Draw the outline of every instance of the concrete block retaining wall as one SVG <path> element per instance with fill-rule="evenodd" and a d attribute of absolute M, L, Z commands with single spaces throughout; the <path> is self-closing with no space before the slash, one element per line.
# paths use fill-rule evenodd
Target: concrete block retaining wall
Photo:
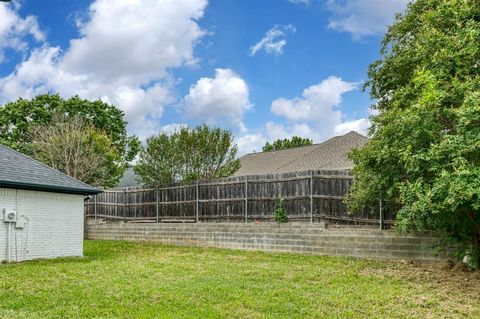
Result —
<path fill-rule="evenodd" d="M 139 241 L 148 241 L 176 245 L 210 247 L 281 252 L 306 253 L 322 255 L 349 256 L 375 258 L 397 258 L 424 261 L 449 259 L 446 254 L 433 255 L 433 247 L 438 243 L 438 239 L 428 234 L 400 234 L 394 231 L 369 230 L 365 229 L 325 228 L 324 224 L 292 223 L 283 224 L 269 223 L 165 223 L 126 223 L 120 222 L 96 223 L 92 220 L 88 220 L 86 224 L 86 238 L 92 239 Z"/>

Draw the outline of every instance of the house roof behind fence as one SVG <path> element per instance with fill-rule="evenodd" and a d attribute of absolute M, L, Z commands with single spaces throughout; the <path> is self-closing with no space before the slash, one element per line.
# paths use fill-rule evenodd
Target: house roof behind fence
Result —
<path fill-rule="evenodd" d="M 235 174 L 235 176 L 278 174 L 314 170 L 347 170 L 353 168 L 353 163 L 347 158 L 347 154 L 353 149 L 364 145 L 370 140 L 366 137 L 353 131 L 341 136 L 334 137 L 322 143 L 301 147 L 278 151 L 274 151 L 248 154 L 240 158 L 241 167 Z"/>
<path fill-rule="evenodd" d="M 94 194 L 99 193 L 102 191 L 75 179 L 59 171 L 41 163 L 27 156 L 0 144 L 0 187 L 45 191 L 76 194 Z"/>

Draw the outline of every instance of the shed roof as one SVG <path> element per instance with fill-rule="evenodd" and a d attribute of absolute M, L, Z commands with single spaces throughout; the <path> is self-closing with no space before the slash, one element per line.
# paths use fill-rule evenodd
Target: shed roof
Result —
<path fill-rule="evenodd" d="M 347 158 L 347 154 L 353 149 L 363 146 L 369 141 L 368 137 L 361 135 L 353 131 L 341 136 L 334 137 L 322 143 L 301 147 L 278 151 L 274 151 L 248 154 L 240 158 L 241 168 L 234 174 L 237 176 L 275 174 L 279 174 L 313 170 L 347 170 L 353 168 L 353 163 Z"/>
<path fill-rule="evenodd" d="M 29 157 L 5 146 L 0 144 L 0 187 L 34 190 L 75 194 L 94 194 L 102 192 L 100 190 L 80 181 Z"/>

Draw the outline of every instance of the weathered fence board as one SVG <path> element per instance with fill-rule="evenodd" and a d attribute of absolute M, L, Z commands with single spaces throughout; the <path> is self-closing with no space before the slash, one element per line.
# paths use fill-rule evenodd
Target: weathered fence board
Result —
<path fill-rule="evenodd" d="M 273 214 L 281 198 L 285 198 L 285 207 L 290 220 L 311 222 L 325 220 L 336 223 L 369 224 L 380 224 L 379 207 L 365 208 L 354 214 L 349 213 L 343 201 L 352 182 L 352 177 L 348 171 L 314 171 L 276 176 L 258 176 L 236 177 L 196 182 L 190 185 L 177 185 L 157 189 L 137 187 L 107 190 L 85 202 L 85 215 L 90 218 L 101 218 L 134 221 L 140 220 L 161 222 L 176 221 L 209 222 L 240 222 L 269 221 L 273 220 Z M 383 210 L 384 225 L 392 224 L 393 214 Z"/>

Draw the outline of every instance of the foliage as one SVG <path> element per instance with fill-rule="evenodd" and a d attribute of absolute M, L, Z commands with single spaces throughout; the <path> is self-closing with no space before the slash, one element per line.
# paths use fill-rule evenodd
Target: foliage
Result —
<path fill-rule="evenodd" d="M 468 253 L 480 258 L 480 51 L 480 0 L 453 1 L 433 0 L 418 0 L 410 4 L 405 14 L 397 17 L 396 23 L 390 27 L 383 41 L 382 58 L 369 67 L 369 80 L 365 86 L 371 90 L 371 97 L 377 102 L 373 107 L 379 114 L 372 117 L 371 141 L 365 148 L 352 152 L 351 157 L 355 163 L 355 180 L 347 202 L 352 210 L 377 201 L 380 196 L 400 209 L 397 219 L 397 226 L 402 230 L 416 229 L 437 231 L 460 246 L 462 254 Z"/>
<path fill-rule="evenodd" d="M 24 153 L 29 153 L 29 135 L 32 127 L 36 125 L 46 125 L 51 123 L 53 114 L 62 113 L 68 117 L 72 117 L 80 113 L 84 121 L 107 135 L 120 155 L 120 159 L 119 171 L 114 175 L 122 175 L 128 163 L 133 160 L 138 153 L 140 146 L 139 140 L 134 136 L 127 136 L 124 114 L 121 110 L 100 100 L 92 101 L 85 100 L 75 96 L 68 99 L 64 99 L 57 94 L 40 95 L 30 100 L 20 98 L 17 101 L 9 103 L 0 108 L 0 143 Z"/>
<path fill-rule="evenodd" d="M 123 171 L 119 168 L 120 156 L 107 135 L 96 129 L 91 125 L 86 123 L 80 115 L 76 115 L 72 117 L 66 117 L 63 113 L 53 114 L 52 123 L 44 125 L 36 125 L 32 127 L 30 137 L 29 152 L 34 158 L 79 180 L 95 186 L 112 187 L 116 185 L 120 176 L 118 174 Z"/>
<path fill-rule="evenodd" d="M 313 141 L 311 139 L 299 137 L 298 136 L 294 136 L 290 139 L 278 139 L 271 144 L 268 141 L 262 148 L 263 152 L 275 151 L 293 148 L 304 146 L 312 145 Z"/>
<path fill-rule="evenodd" d="M 282 196 L 279 201 L 279 203 L 274 213 L 275 221 L 279 223 L 284 223 L 288 222 L 288 218 L 285 207 L 285 200 Z"/>
<path fill-rule="evenodd" d="M 205 248 L 167 246 L 153 243 L 137 243 L 117 241 L 88 241 L 84 242 L 84 257 L 34 261 L 17 264 L 0 264 L 0 318 L 16 319 L 109 318 L 284 318 L 480 318 L 478 278 L 474 273 L 460 273 L 440 270 L 428 265 L 389 261 L 279 253 L 271 253 Z"/>
<path fill-rule="evenodd" d="M 175 182 L 185 182 L 208 178 L 226 177 L 232 175 L 240 166 L 239 160 L 236 159 L 237 147 L 233 141 L 233 136 L 230 131 L 217 128 L 210 128 L 205 124 L 192 129 L 184 127 L 171 133 L 164 132 L 148 139 L 145 147 L 141 150 L 138 164 L 134 166 L 135 173 L 139 176 L 143 183 L 152 187 L 160 187 Z"/>

